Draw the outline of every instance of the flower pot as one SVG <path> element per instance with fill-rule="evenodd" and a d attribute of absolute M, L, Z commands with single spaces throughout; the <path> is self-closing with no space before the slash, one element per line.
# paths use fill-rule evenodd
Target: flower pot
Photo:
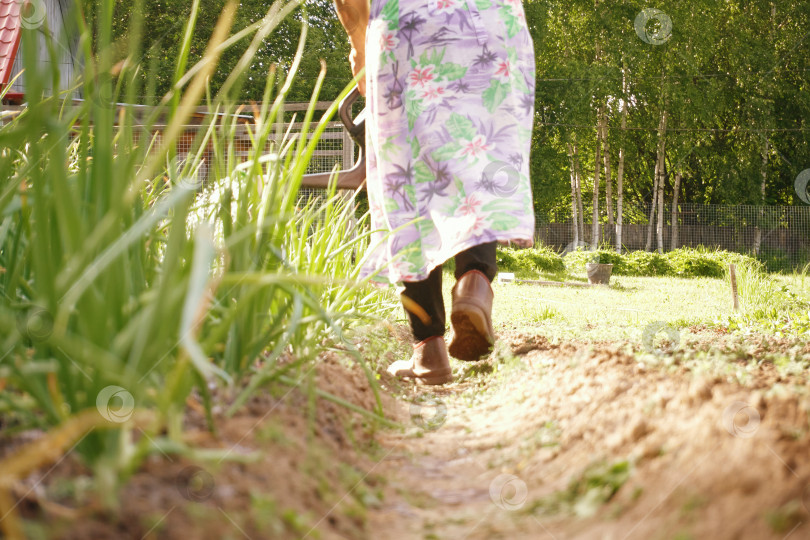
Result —
<path fill-rule="evenodd" d="M 609 281 L 612 272 L 613 264 L 597 263 L 586 263 L 586 269 L 589 283 L 594 284 L 602 284 L 607 285 Z"/>

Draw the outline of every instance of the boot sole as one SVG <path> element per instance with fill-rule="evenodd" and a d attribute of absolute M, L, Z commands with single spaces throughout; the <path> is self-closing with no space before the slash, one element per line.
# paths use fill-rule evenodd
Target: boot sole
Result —
<path fill-rule="evenodd" d="M 404 380 L 412 380 L 418 384 L 427 385 L 440 385 L 452 382 L 454 378 L 451 371 L 428 374 L 422 376 L 418 376 L 411 370 L 401 370 L 395 371 L 387 370 L 387 373 L 392 376 Z"/>
<path fill-rule="evenodd" d="M 426 385 L 441 385 L 452 382 L 454 379 L 452 373 L 450 373 L 443 375 L 436 375 L 427 377 L 423 377 L 413 376 L 414 379 L 417 384 Z"/>
<path fill-rule="evenodd" d="M 466 361 L 476 361 L 490 354 L 494 343 L 494 338 L 489 329 L 489 325 L 486 317 L 480 309 L 474 306 L 466 306 L 462 305 L 455 308 L 451 315 L 451 323 L 454 333 L 453 339 L 448 348 L 450 355 L 458 359 Z"/>

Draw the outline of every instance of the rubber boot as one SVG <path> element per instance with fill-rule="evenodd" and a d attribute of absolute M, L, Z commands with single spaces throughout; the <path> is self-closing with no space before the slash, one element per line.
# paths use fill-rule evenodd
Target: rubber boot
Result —
<path fill-rule="evenodd" d="M 434 336 L 422 341 L 415 345 L 412 357 L 408 360 L 401 360 L 393 363 L 388 367 L 387 372 L 397 377 L 413 379 L 419 384 L 434 385 L 439 385 L 452 382 L 453 378 L 452 371 L 449 361 L 446 344 L 443 336 Z"/>
<path fill-rule="evenodd" d="M 451 325 L 453 332 L 453 337 L 448 349 L 452 356 L 461 360 L 472 361 L 478 360 L 490 353 L 494 344 L 495 338 L 491 320 L 492 304 L 494 295 L 488 277 L 478 270 L 472 270 L 463 274 L 458 280 L 452 291 L 452 298 Z"/>

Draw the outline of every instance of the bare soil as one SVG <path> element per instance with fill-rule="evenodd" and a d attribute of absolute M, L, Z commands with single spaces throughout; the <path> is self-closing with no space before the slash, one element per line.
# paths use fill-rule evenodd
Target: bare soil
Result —
<path fill-rule="evenodd" d="M 714 374 L 696 375 L 691 369 L 642 363 L 629 345 L 548 344 L 542 337 L 515 333 L 502 337 L 517 357 L 504 372 L 490 375 L 491 384 L 474 379 L 433 391 L 434 403 L 424 413 L 413 407 L 409 411 L 432 421 L 420 435 L 387 433 L 382 445 L 392 449 L 380 468 L 395 493 L 372 518 L 369 528 L 397 538 L 604 538 L 675 539 L 810 538 L 810 439 L 807 422 L 810 403 L 806 378 L 782 378 L 772 364 L 757 365 L 755 356 L 736 360 L 752 374 L 744 387 Z M 789 345 L 762 339 L 758 346 L 765 349 Z M 494 357 L 487 361 L 494 371 L 500 361 Z M 425 390 L 414 388 L 414 397 Z"/>
<path fill-rule="evenodd" d="M 459 382 L 441 387 L 406 386 L 382 374 L 384 410 L 405 429 L 375 429 L 364 416 L 324 399 L 310 402 L 304 393 L 280 384 L 267 387 L 231 419 L 216 411 L 217 434 L 207 431 L 199 403 L 190 399 L 186 439 L 197 455 L 168 451 L 151 455 L 123 486 L 118 505 L 99 500 L 87 487 L 89 472 L 71 456 L 14 488 L 30 537 L 78 539 L 97 538 L 423 538 L 456 539 L 523 538 L 754 539 L 810 537 L 810 387 L 804 374 L 784 375 L 763 357 L 775 349 L 797 346 L 789 340 L 755 340 L 743 347 L 727 336 L 704 332 L 689 348 L 736 351 L 724 371 L 646 358 L 629 344 L 551 343 L 532 333 L 512 331 L 502 334 L 498 352 L 483 362 L 460 364 Z M 375 406 L 373 394 L 361 369 L 335 352 L 320 360 L 311 385 L 369 411 Z M 36 433 L 0 441 L 0 456 L 11 451 Z M 400 353 L 408 349 L 407 332 L 392 326 Z"/>
<path fill-rule="evenodd" d="M 153 453 L 122 487 L 117 505 L 100 499 L 91 491 L 82 491 L 91 473 L 72 455 L 15 487 L 16 494 L 29 537 L 80 539 L 361 538 L 366 536 L 367 509 L 382 499 L 382 478 L 374 474 L 373 431 L 365 418 L 323 398 L 309 403 L 304 393 L 279 384 L 256 394 L 234 417 L 225 417 L 220 407 L 216 407 L 216 435 L 207 429 L 199 402 L 190 399 L 185 435 L 188 445 L 196 450 L 192 456 L 170 451 Z M 374 409 L 375 399 L 363 371 L 331 352 L 319 360 L 311 382 L 316 388 L 370 411 Z M 31 434 L 0 442 L 0 456 L 13 450 Z M 383 394 L 384 403 L 392 409 L 393 399 Z"/>

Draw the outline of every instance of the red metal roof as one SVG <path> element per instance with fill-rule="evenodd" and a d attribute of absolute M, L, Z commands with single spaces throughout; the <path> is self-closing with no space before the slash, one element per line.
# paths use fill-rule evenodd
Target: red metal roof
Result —
<path fill-rule="evenodd" d="M 7 84 L 11 76 L 11 71 L 18 48 L 20 39 L 20 12 L 21 2 L 18 0 L 0 0 L 0 86 Z"/>

